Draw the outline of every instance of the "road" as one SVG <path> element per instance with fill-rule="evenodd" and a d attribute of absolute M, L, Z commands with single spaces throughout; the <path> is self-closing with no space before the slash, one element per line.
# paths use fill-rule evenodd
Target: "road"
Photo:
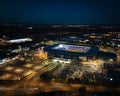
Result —
<path fill-rule="evenodd" d="M 5 88 L 7 87 L 0 88 L 0 94 L 4 94 L 6 96 L 16 94 L 23 95 L 28 94 L 26 95 L 31 94 L 36 94 L 41 91 L 43 92 L 44 90 L 44 92 L 59 91 L 68 91 L 72 92 L 70 91 L 74 92 L 80 90 L 78 89 L 84 86 L 85 87 L 87 92 L 112 92 L 110 93 L 114 92 L 115 93 L 120 92 L 120 88 L 109 87 L 105 86 L 96 85 L 92 85 L 76 84 L 71 84 L 59 83 L 51 81 L 50 83 L 42 82 L 39 78 L 40 74 L 38 73 L 41 72 L 41 75 L 43 71 L 42 70 L 38 72 L 34 72 L 30 75 L 24 79 L 20 81 L 19 82 L 19 83 L 10 87 Z"/>
<path fill-rule="evenodd" d="M 40 83 L 36 86 L 27 87 L 21 88 L 14 88 L 16 87 L 10 88 L 0 88 L 0 92 L 5 93 L 3 94 L 18 94 L 16 95 L 20 94 L 19 95 L 27 94 L 31 94 L 35 93 L 33 94 L 40 92 L 41 90 L 41 92 L 45 91 L 43 92 L 59 91 L 71 91 L 73 92 L 78 91 L 79 88 L 84 86 L 86 89 L 86 91 L 93 92 L 112 92 L 110 93 L 114 92 L 115 93 L 120 92 L 120 88 L 111 88 L 103 86 L 97 86 L 89 85 L 75 84 L 70 84 L 56 83 L 54 82 L 48 83 L 38 82 Z M 6 96 L 8 95 L 4 95 Z M 7 92 L 9 93 L 6 93 Z"/>

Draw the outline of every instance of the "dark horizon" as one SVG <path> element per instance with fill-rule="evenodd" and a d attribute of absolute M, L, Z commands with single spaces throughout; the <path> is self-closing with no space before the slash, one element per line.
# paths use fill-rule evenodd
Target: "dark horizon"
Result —
<path fill-rule="evenodd" d="M 51 25 L 63 25 L 61 26 L 65 25 L 63 26 L 68 25 L 83 25 L 87 26 L 85 25 L 92 26 L 120 26 L 120 24 L 44 24 L 40 23 L 42 24 L 38 23 L 21 23 L 17 22 L 19 23 L 0 23 L 0 25 L 8 25 L 6 24 L 11 25 L 15 25 L 13 24 L 18 25 L 46 25 L 44 26 Z"/>

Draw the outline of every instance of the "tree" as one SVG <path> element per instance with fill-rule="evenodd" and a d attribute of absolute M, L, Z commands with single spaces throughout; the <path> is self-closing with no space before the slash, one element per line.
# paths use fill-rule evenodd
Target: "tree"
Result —
<path fill-rule="evenodd" d="M 50 82 L 51 81 L 53 77 L 50 73 L 46 72 L 42 74 L 41 73 L 40 77 L 43 81 L 48 82 Z"/>

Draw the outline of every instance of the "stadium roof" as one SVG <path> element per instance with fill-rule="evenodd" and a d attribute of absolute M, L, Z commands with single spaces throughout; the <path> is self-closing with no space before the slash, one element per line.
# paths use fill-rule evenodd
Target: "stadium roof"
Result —
<path fill-rule="evenodd" d="M 50 54 L 52 54 L 57 55 L 57 54 L 69 56 L 74 56 L 72 57 L 77 56 L 75 57 L 84 56 L 93 56 L 97 54 L 99 50 L 97 47 L 91 46 L 83 46 L 68 44 L 63 44 L 63 46 L 64 46 L 68 47 L 64 50 L 63 48 L 62 49 L 58 47 L 63 47 L 61 46 L 62 44 L 55 44 L 44 48 L 44 50 L 48 52 Z M 85 50 L 87 51 L 81 52 L 83 51 L 79 51 L 79 48 L 84 48 L 81 50 Z M 74 48 L 73 49 L 72 51 L 70 47 Z M 66 50 L 69 49 L 71 50 Z M 76 48 L 78 49 L 75 49 Z M 86 49 L 87 47 L 87 50 Z"/>

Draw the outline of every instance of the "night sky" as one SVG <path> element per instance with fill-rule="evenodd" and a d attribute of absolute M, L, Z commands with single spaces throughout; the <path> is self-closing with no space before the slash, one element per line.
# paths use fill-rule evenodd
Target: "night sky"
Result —
<path fill-rule="evenodd" d="M 120 0 L 0 0 L 0 23 L 19 23 L 36 24 L 120 24 Z"/>

